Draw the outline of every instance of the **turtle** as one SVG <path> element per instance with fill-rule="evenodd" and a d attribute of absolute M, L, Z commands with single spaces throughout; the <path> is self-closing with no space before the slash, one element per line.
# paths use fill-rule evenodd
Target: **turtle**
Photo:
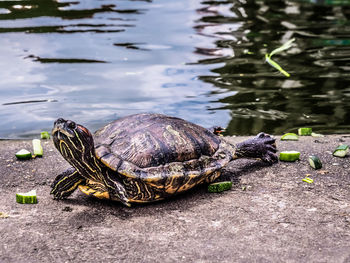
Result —
<path fill-rule="evenodd" d="M 217 136 L 222 130 L 218 128 L 211 130 L 180 118 L 154 113 L 141 113 L 123 117 L 111 122 L 98 130 L 93 134 L 85 127 L 73 121 L 60 118 L 55 121 L 52 133 L 54 145 L 71 167 L 57 176 L 51 186 L 51 193 L 56 200 L 65 199 L 69 196 L 78 188 L 85 194 L 102 199 L 118 201 L 127 206 L 133 203 L 146 203 L 161 200 L 189 190 L 202 183 L 209 183 L 219 180 L 223 168 L 232 160 L 239 158 L 256 158 L 268 164 L 277 162 L 275 139 L 270 135 L 263 133 L 236 145 L 231 144 L 224 136 Z"/>

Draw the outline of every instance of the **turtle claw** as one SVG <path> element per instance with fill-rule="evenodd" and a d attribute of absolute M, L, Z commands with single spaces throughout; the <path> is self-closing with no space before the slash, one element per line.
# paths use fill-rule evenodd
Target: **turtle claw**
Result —
<path fill-rule="evenodd" d="M 267 134 L 263 132 L 262 132 L 258 134 L 255 138 L 263 139 L 265 144 L 273 144 L 271 145 L 275 144 L 276 139 L 268 134 Z"/>
<path fill-rule="evenodd" d="M 53 199 L 56 200 L 68 199 L 66 198 L 71 194 L 65 194 L 65 192 L 53 191 L 53 190 L 49 193 L 55 196 L 54 197 Z"/>
<path fill-rule="evenodd" d="M 277 151 L 276 145 L 272 145 L 268 144 L 269 145 L 266 145 L 267 150 L 273 153 L 276 153 Z"/>
<path fill-rule="evenodd" d="M 278 158 L 276 154 L 273 153 L 275 152 L 268 152 L 268 153 L 260 159 L 263 161 L 271 165 L 277 162 L 278 162 Z"/>
<path fill-rule="evenodd" d="M 67 197 L 73 192 L 71 191 L 66 191 L 60 187 L 58 187 L 53 184 L 51 185 L 52 189 L 49 193 L 53 195 L 53 199 L 56 200 L 60 200 L 67 199 Z"/>
<path fill-rule="evenodd" d="M 278 162 L 278 158 L 276 154 L 275 154 L 277 151 L 276 143 L 276 139 L 268 134 L 261 132 L 255 137 L 257 138 L 262 139 L 265 146 L 265 154 L 261 157 L 259 158 L 263 161 L 269 164 L 272 164 Z"/>
<path fill-rule="evenodd" d="M 236 153 L 237 157 L 256 158 L 260 159 L 268 164 L 272 164 L 277 162 L 279 157 L 275 154 L 277 151 L 276 146 L 276 142 L 275 144 L 276 139 L 265 133 L 261 132 L 255 137 L 251 139 L 245 141 L 237 145 Z"/>

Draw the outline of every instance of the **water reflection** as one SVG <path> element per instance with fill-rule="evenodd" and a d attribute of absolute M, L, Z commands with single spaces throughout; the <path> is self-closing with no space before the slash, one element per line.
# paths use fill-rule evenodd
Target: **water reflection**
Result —
<path fill-rule="evenodd" d="M 301 126 L 312 126 L 319 132 L 348 132 L 350 127 L 349 43 L 349 20 L 350 10 L 347 1 L 316 0 L 284 1 L 255 1 L 251 0 L 213 1 L 188 0 L 136 1 L 45 1 L 0 1 L 0 75 L 0 121 L 0 138 L 31 137 L 43 129 L 49 130 L 56 117 L 68 117 L 83 123 L 93 130 L 113 119 L 137 112 L 158 112 L 178 116 L 208 127 L 214 125 L 228 126 L 228 134 L 254 134 L 262 131 L 278 134 L 293 130 Z M 288 79 L 264 62 L 265 54 L 292 38 L 296 39 L 293 47 L 273 58 L 292 76 Z"/>
<path fill-rule="evenodd" d="M 349 33 L 348 18 L 350 10 L 344 1 L 298 1 L 291 2 L 271 1 L 221 2 L 209 1 L 206 8 L 199 9 L 203 16 L 198 27 L 200 32 L 215 38 L 215 46 L 211 48 L 213 59 L 200 60 L 200 63 L 213 64 L 223 61 L 223 65 L 212 70 L 221 76 L 201 76 L 201 79 L 225 90 L 235 91 L 233 95 L 220 100 L 225 106 L 219 109 L 229 110 L 232 118 L 228 126 L 229 134 L 240 134 L 255 133 L 262 130 L 272 133 L 281 133 L 295 129 L 301 126 L 311 126 L 322 132 L 348 132 L 350 120 L 349 75 L 349 50 L 347 37 Z M 292 38 L 297 38 L 295 47 L 276 58 L 279 63 L 285 67 L 292 77 L 287 79 L 265 63 L 262 59 L 266 53 Z M 219 50 L 232 49 L 233 56 L 218 56 Z M 230 10 L 235 15 L 228 16 L 226 11 L 222 15 L 220 10 Z M 224 39 L 228 33 L 232 34 L 228 39 Z M 322 4 L 333 5 L 332 9 Z M 233 24 L 234 30 L 227 29 Z M 208 55 L 207 49 L 203 54 Z M 224 22 L 225 26 L 220 28 Z"/>
<path fill-rule="evenodd" d="M 223 97 L 220 92 L 214 96 L 210 93 L 218 89 L 198 79 L 199 75 L 211 74 L 210 70 L 217 65 L 186 65 L 187 62 L 196 62 L 201 55 L 193 53 L 194 45 L 199 42 L 194 33 L 193 27 L 197 19 L 196 8 L 200 5 L 199 1 L 163 1 L 159 2 L 143 1 L 100 1 L 92 0 L 79 2 L 33 1 L 0 2 L 0 7 L 9 11 L 0 13 L 1 50 L 3 60 L 0 63 L 0 90 L 2 94 L 0 104 L 1 138 L 30 137 L 44 129 L 50 129 L 55 118 L 60 116 L 73 119 L 83 123 L 93 130 L 113 119 L 139 112 L 159 112 L 179 116 L 200 124 L 204 126 L 225 125 L 230 117 L 227 113 L 208 112 L 208 108 L 222 104 L 216 100 Z M 29 101 L 37 103 L 20 103 Z"/>

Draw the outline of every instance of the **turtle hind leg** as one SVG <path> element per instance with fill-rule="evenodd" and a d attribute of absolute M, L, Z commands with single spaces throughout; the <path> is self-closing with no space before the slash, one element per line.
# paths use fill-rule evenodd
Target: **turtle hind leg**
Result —
<path fill-rule="evenodd" d="M 85 183 L 85 179 L 81 176 L 77 170 L 73 168 L 69 168 L 64 172 L 60 174 L 56 177 L 54 181 L 51 185 L 52 190 L 51 190 L 50 194 L 54 195 L 54 199 L 58 200 L 67 198 L 70 195 L 77 189 L 78 185 Z"/>
<path fill-rule="evenodd" d="M 278 158 L 276 154 L 277 149 L 276 148 L 275 138 L 274 138 L 267 134 L 263 133 L 259 133 L 256 137 L 247 140 L 241 143 L 237 144 L 237 147 L 234 158 L 257 158 L 269 164 L 272 164 L 278 161 Z"/>

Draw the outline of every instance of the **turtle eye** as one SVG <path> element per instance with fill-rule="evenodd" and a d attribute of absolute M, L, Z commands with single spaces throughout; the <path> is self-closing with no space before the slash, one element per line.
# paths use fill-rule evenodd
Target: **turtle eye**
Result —
<path fill-rule="evenodd" d="M 75 129 L 76 127 L 76 123 L 72 121 L 67 121 L 67 127 L 71 129 Z"/>

